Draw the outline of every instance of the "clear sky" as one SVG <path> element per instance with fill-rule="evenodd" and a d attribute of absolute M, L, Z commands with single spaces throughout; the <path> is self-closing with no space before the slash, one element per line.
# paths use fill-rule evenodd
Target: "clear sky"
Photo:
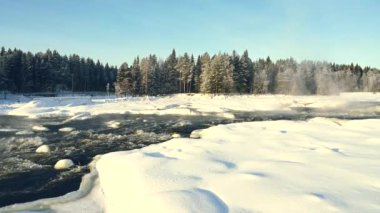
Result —
<path fill-rule="evenodd" d="M 55 49 L 64 54 L 75 53 L 115 65 L 120 65 L 123 61 L 131 62 L 136 55 L 145 56 L 150 53 L 155 53 L 161 58 L 166 57 L 174 47 L 180 55 L 185 52 L 197 54 L 207 51 L 212 54 L 220 52 L 230 52 L 235 48 L 239 53 L 247 48 L 252 59 L 269 56 L 275 59 L 293 57 L 298 60 L 308 59 L 333 61 L 340 63 L 358 62 L 362 65 L 380 67 L 380 0 L 234 0 L 67 0 L 0 0 L 0 46 L 35 52 Z"/>

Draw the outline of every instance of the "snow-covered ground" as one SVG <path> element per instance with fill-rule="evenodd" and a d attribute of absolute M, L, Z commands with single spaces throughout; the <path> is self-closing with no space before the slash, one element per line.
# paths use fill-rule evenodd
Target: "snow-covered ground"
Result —
<path fill-rule="evenodd" d="M 341 120 L 321 118 L 315 118 L 307 121 L 268 121 L 233 124 L 217 126 L 201 131 L 201 139 L 179 138 L 138 150 L 105 154 L 96 164 L 96 169 L 99 175 L 91 192 L 83 198 L 67 202 L 43 202 L 33 207 L 45 209 L 50 208 L 58 212 L 141 212 L 380 212 L 380 120 Z"/>
<path fill-rule="evenodd" d="M 94 168 L 91 174 L 85 177 L 80 190 L 59 198 L 47 199 L 31 203 L 0 208 L 0 212 L 28 209 L 33 210 L 52 210 L 58 212 L 231 212 L 380 212 L 380 119 L 354 120 L 343 120 L 323 118 L 314 118 L 307 121 L 269 121 L 242 123 L 215 126 L 200 132 L 201 139 L 176 138 L 166 142 L 131 151 L 109 153 L 100 157 L 94 164 Z M 20 103 L 4 103 L 0 109 L 1 114 L 36 116 L 68 115 L 78 118 L 105 113 L 125 113 L 190 114 L 217 113 L 226 117 L 231 110 L 252 111 L 290 110 L 294 107 L 312 107 L 318 109 L 345 109 L 352 113 L 371 112 L 380 113 L 380 94 L 360 93 L 334 96 L 236 96 L 177 95 L 158 98 L 131 98 L 124 100 L 61 98 L 42 98 Z"/>
<path fill-rule="evenodd" d="M 0 114 L 27 116 L 33 118 L 37 117 L 60 116 L 69 116 L 80 119 L 88 118 L 90 116 L 108 113 L 156 114 L 163 115 L 171 114 L 190 115 L 207 115 L 211 114 L 226 117 L 233 117 L 232 111 L 289 111 L 294 108 L 301 107 L 306 107 L 314 109 L 335 110 L 347 110 L 356 113 L 363 111 L 380 112 L 380 93 L 375 94 L 371 93 L 344 93 L 337 96 L 298 96 L 276 95 L 264 95 L 260 96 L 250 95 L 242 95 L 228 96 L 222 95 L 216 96 L 196 94 L 187 95 L 185 94 L 157 97 L 132 97 L 121 99 L 102 97 L 87 97 L 83 96 L 73 97 L 38 98 L 30 99 L 17 97 L 9 101 L 0 100 Z"/>

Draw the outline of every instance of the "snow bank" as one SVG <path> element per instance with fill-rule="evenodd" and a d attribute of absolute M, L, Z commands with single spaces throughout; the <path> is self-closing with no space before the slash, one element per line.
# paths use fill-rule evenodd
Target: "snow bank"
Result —
<path fill-rule="evenodd" d="M 96 162 L 99 158 L 99 156 L 96 156 L 93 162 L 89 165 L 91 169 L 90 173 L 85 175 L 82 179 L 79 190 L 72 192 L 60 197 L 43 199 L 27 203 L 17 204 L 1 208 L 0 207 L 0 212 L 52 212 L 69 213 L 74 212 L 81 213 L 81 212 L 85 213 L 89 212 L 94 213 L 99 213 L 103 212 L 104 206 L 104 200 L 102 191 L 98 182 L 96 169 L 93 169 Z"/>
<path fill-rule="evenodd" d="M 3 210 L 42 210 L 58 212 L 194 212 L 380 212 L 379 194 L 380 190 L 380 120 L 342 120 L 322 118 L 315 118 L 308 121 L 271 121 L 221 125 L 197 132 L 200 139 L 176 138 L 164 143 L 149 146 L 138 150 L 110 153 L 102 156 L 96 163 L 96 169 L 91 174 L 98 173 L 98 178 L 92 177 L 90 183 L 86 175 L 80 190 L 61 197 L 7 207 Z"/>
<path fill-rule="evenodd" d="M 36 98 L 28 102 L 8 104 L 4 105 L 0 104 L 0 114 L 27 116 L 31 118 L 57 116 L 68 116 L 77 119 L 85 119 L 95 115 L 113 113 L 122 114 L 122 113 L 166 115 L 170 114 L 181 115 L 215 115 L 227 118 L 234 118 L 232 111 L 291 111 L 292 109 L 305 107 L 314 109 L 335 110 L 342 110 L 360 112 L 363 110 L 374 112 L 380 112 L 380 93 L 375 94 L 371 93 L 342 93 L 341 95 L 333 96 L 299 96 L 277 95 L 222 95 L 214 96 L 210 95 L 194 94 L 188 95 L 182 94 L 158 97 L 131 97 L 120 99 L 106 99 L 98 97 L 62 97 Z"/>
<path fill-rule="evenodd" d="M 306 122 L 282 121 L 273 121 L 222 125 L 202 131 L 202 139 L 174 139 L 165 143 L 150 146 L 140 150 L 111 153 L 103 156 L 96 165 L 99 175 L 100 185 L 104 194 L 106 212 L 282 212 L 380 212 L 379 194 L 380 190 L 380 120 L 341 121 L 322 118 L 317 118 Z"/>

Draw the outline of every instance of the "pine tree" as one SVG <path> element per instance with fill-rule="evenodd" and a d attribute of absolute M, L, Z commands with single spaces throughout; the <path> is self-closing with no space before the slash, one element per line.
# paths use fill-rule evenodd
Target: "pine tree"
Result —
<path fill-rule="evenodd" d="M 201 82 L 200 77 L 201 79 L 202 67 L 201 58 L 202 57 L 198 56 L 196 63 L 193 70 L 194 75 L 193 80 L 193 88 L 192 92 L 198 93 L 199 91 L 200 93 Z"/>
<path fill-rule="evenodd" d="M 3 90 L 7 90 L 7 83 L 8 79 L 7 77 L 6 62 L 7 64 L 6 57 L 6 51 L 4 47 L 2 47 L 0 53 L 0 91 Z"/>
<path fill-rule="evenodd" d="M 180 88 L 179 73 L 177 67 L 178 59 L 177 61 L 176 52 L 173 48 L 172 52 L 169 56 L 164 62 L 163 67 L 163 80 L 164 94 L 170 94 L 178 92 L 180 92 Z"/>
<path fill-rule="evenodd" d="M 118 72 L 117 75 L 117 80 L 115 88 L 115 91 L 118 96 L 124 95 L 125 96 L 129 94 L 132 94 L 133 87 L 133 83 L 132 72 L 127 63 L 123 63 L 120 67 Z"/>
<path fill-rule="evenodd" d="M 180 92 L 185 93 L 190 92 L 193 68 L 193 65 L 189 56 L 186 52 L 184 55 L 185 56 L 180 57 L 177 64 L 176 68 L 177 68 L 180 74 L 180 88 L 181 86 Z"/>
<path fill-rule="evenodd" d="M 132 80 L 132 94 L 135 95 L 140 94 L 142 93 L 141 84 L 141 79 L 140 62 L 139 57 L 138 57 L 134 59 L 133 64 L 131 68 Z"/>

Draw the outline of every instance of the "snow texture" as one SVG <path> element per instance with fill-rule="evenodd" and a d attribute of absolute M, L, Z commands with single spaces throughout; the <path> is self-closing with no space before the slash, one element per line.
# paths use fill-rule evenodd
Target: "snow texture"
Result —
<path fill-rule="evenodd" d="M 380 190 L 380 152 L 380 120 L 343 120 L 320 118 L 315 118 L 307 121 L 269 121 L 222 125 L 217 126 L 198 132 L 200 139 L 176 138 L 164 143 L 149 146 L 138 150 L 110 153 L 102 156 L 96 163 L 96 169 L 99 174 L 90 193 L 81 199 L 48 206 L 56 212 L 72 211 L 77 212 L 95 211 L 116 212 L 273 212 L 380 212 L 379 196 Z"/>
<path fill-rule="evenodd" d="M 151 146 L 135 151 L 111 153 L 103 156 L 96 165 L 99 175 L 100 184 L 104 194 L 106 212 L 278 212 L 380 212 L 379 196 L 380 190 L 380 120 L 345 121 L 333 119 L 315 118 L 306 122 L 284 121 L 270 121 L 223 125 L 204 130 L 201 134 L 202 138 L 197 140 L 189 139 L 174 139 L 165 143 Z"/>
<path fill-rule="evenodd" d="M 56 212 L 230 212 L 380 212 L 380 119 L 354 120 L 345 120 L 322 118 L 314 118 L 307 121 L 266 121 L 221 125 L 195 132 L 193 138 L 175 138 L 164 143 L 152 145 L 138 150 L 111 153 L 101 156 L 93 170 L 91 178 L 85 176 L 80 190 L 58 198 L 46 199 L 28 204 L 16 205 L 0 209 L 0 212 L 25 209 L 52 210 Z M 377 114 L 380 110 L 380 94 L 359 93 L 334 96 L 288 96 L 276 95 L 254 96 L 234 96 L 178 95 L 155 98 L 128 98 L 124 100 L 111 101 L 106 99 L 70 100 L 56 98 L 48 99 L 41 98 L 29 102 L 8 104 L 2 114 L 22 115 L 39 117 L 45 115 L 70 115 L 72 119 L 84 119 L 97 114 L 108 113 L 174 114 L 199 115 L 214 113 L 226 117 L 231 116 L 230 110 L 254 111 L 289 110 L 294 107 L 310 107 L 320 109 L 347 109 L 352 113 L 372 112 Z M 118 126 L 110 122 L 110 128 Z"/>
<path fill-rule="evenodd" d="M 215 115 L 227 118 L 235 118 L 231 111 L 290 111 L 295 108 L 306 107 L 313 109 L 335 110 L 344 109 L 354 113 L 360 113 L 363 111 L 380 112 L 380 93 L 375 94 L 371 93 L 344 93 L 334 96 L 299 96 L 277 95 L 263 95 L 259 96 L 251 95 L 222 95 L 214 96 L 210 95 L 194 94 L 187 95 L 183 94 L 159 97 L 129 97 L 121 99 L 109 99 L 102 97 L 66 97 L 44 98 L 36 98 L 23 102 L 0 102 L 0 114 L 11 115 L 27 116 L 31 118 L 61 116 L 68 116 L 70 120 L 83 120 L 95 115 L 112 113 L 117 114 L 129 113 L 138 114 L 179 115 Z M 117 123 L 109 123 L 110 128 L 118 128 Z"/>

